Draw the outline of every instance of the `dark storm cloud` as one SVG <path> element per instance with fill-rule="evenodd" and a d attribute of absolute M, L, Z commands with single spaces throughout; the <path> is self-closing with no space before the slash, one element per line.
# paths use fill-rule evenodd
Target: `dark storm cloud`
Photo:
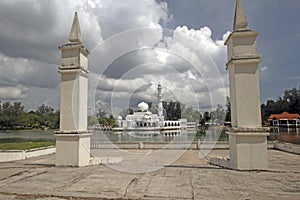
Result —
<path fill-rule="evenodd" d="M 56 5 L 48 1 L 42 1 L 21 0 L 17 1 L 1 1 L 0 6 L 0 24 L 1 28 L 0 35 L 0 40 L 1 52 L 10 57 L 19 57 L 32 58 L 53 63 L 57 63 L 55 57 L 56 56 L 55 51 L 57 47 L 59 38 L 55 34 L 57 26 L 58 16 L 54 15 L 57 10 Z"/>
<path fill-rule="evenodd" d="M 78 10 L 84 45 L 91 51 L 89 69 L 96 78 L 89 84 L 97 88 L 97 78 L 104 72 L 101 81 L 100 89 L 103 105 L 110 105 L 111 95 L 114 90 L 119 103 L 134 94 L 134 104 L 143 99 L 150 100 L 154 98 L 157 82 L 162 81 L 166 91 L 166 95 L 172 96 L 170 91 L 176 91 L 176 95 L 186 93 L 190 96 L 180 97 L 183 101 L 208 107 L 210 101 L 206 96 L 219 94 L 228 88 L 228 75 L 225 69 L 226 55 L 226 48 L 223 44 L 227 36 L 226 32 L 231 30 L 234 13 L 234 0 L 169 0 L 163 1 L 147 0 L 107 0 L 83 1 L 79 0 L 69 1 L 51 0 L 47 1 L 31 0 L 2 0 L 0 4 L 0 67 L 0 96 L 7 96 L 7 91 L 12 90 L 15 98 L 21 97 L 26 101 L 45 102 L 46 99 L 39 96 L 46 96 L 51 101 L 58 103 L 58 96 L 55 92 L 55 87 L 58 91 L 59 77 L 57 70 L 60 60 L 60 53 L 57 47 L 68 42 L 68 36 L 74 12 Z M 300 34 L 300 29 L 298 25 L 300 2 L 296 0 L 283 1 L 273 0 L 255 0 L 251 1 L 241 0 L 248 20 L 249 28 L 260 31 L 258 39 L 258 48 L 263 57 L 260 74 L 261 80 L 262 99 L 279 96 L 284 89 L 297 86 L 298 82 L 288 78 L 300 76 L 298 61 L 295 52 L 299 52 Z M 150 83 L 152 86 L 137 90 L 142 86 Z M 289 81 L 282 81 L 277 86 L 279 77 Z M 40 95 L 44 92 L 52 95 Z M 194 99 L 188 97 L 195 95 Z"/>
<path fill-rule="evenodd" d="M 91 49 L 90 64 L 90 70 L 99 75 L 104 71 L 99 88 L 103 97 L 102 101 L 107 104 L 110 99 L 109 94 L 113 89 L 117 98 L 126 98 L 133 94 L 138 100 L 145 99 L 152 99 L 151 95 L 155 89 L 147 87 L 142 88 L 151 81 L 151 85 L 165 79 L 170 91 L 178 87 L 178 80 L 193 79 L 197 78 L 197 74 L 188 60 L 193 59 L 196 55 L 190 52 L 181 52 L 181 47 L 174 50 L 172 45 L 168 46 L 164 45 L 163 30 L 159 23 L 166 23 L 170 18 L 166 3 L 157 3 L 153 0 L 145 1 L 132 0 L 130 4 L 117 0 L 113 1 L 84 1 L 72 2 L 51 1 L 43 2 L 31 0 L 31 1 L 20 1 L 2 2 L 1 8 L 7 10 L 1 14 L 1 27 L 0 36 L 1 52 L 6 61 L 1 65 L 3 70 L 2 86 L 7 85 L 28 88 L 36 87 L 41 88 L 56 88 L 58 84 L 58 76 L 56 69 L 59 62 L 59 53 L 57 46 L 66 42 L 74 10 L 78 10 L 85 46 Z M 100 50 L 92 48 L 103 42 L 103 38 L 108 38 Z M 176 38 L 170 38 L 176 44 L 186 45 Z M 23 10 L 19 8 L 18 4 L 25 5 Z M 194 47 L 190 44 L 189 51 L 194 51 Z M 151 49 L 160 43 L 159 49 Z M 193 30 L 186 30 L 186 32 L 193 32 Z"/>
<path fill-rule="evenodd" d="M 118 58 L 106 68 L 103 74 L 108 77 L 116 79 L 121 79 L 119 78 L 128 79 L 133 79 L 137 77 L 151 74 L 155 75 L 156 74 L 167 73 L 170 68 L 174 69 L 180 73 L 186 72 L 188 70 L 192 68 L 191 64 L 189 63 L 183 58 L 178 55 L 174 54 L 173 52 L 169 52 L 164 49 L 154 48 L 146 48 L 130 52 Z M 168 57 L 166 61 L 160 60 L 165 58 L 162 58 L 160 54 L 164 54 Z"/>
<path fill-rule="evenodd" d="M 47 88 L 52 88 L 58 86 L 59 77 L 57 73 L 57 66 L 50 64 L 33 60 L 22 58 L 17 58 L 13 59 L 0 54 L 0 72 L 1 70 L 0 78 L 5 85 L 15 86 L 20 84 L 26 87 L 34 86 L 38 87 Z"/>
<path fill-rule="evenodd" d="M 283 82 L 275 89 L 271 87 L 272 83 L 277 84 L 278 79 L 283 76 L 288 77 L 292 76 L 292 72 L 299 74 L 297 61 L 295 57 L 295 52 L 300 52 L 300 38 L 299 34 L 300 30 L 300 26 L 297 26 L 300 15 L 300 1 L 296 0 L 282 1 L 284 0 L 250 0 L 252 1 L 242 0 L 242 2 L 248 22 L 248 28 L 259 31 L 259 35 L 257 41 L 259 53 L 261 53 L 263 57 L 261 66 L 268 66 L 268 70 L 261 74 L 261 92 L 262 101 L 271 98 L 275 98 L 281 94 L 286 89 L 300 85 L 295 81 L 290 81 Z M 224 31 L 232 30 L 232 23 L 234 15 L 234 8 L 235 0 L 190 0 L 186 1 L 176 0 L 167 0 L 169 12 L 172 13 L 172 18 L 167 24 L 168 28 L 174 29 L 178 26 L 186 25 L 190 28 L 198 28 L 204 26 L 209 26 L 213 31 L 213 38 L 220 38 Z"/>

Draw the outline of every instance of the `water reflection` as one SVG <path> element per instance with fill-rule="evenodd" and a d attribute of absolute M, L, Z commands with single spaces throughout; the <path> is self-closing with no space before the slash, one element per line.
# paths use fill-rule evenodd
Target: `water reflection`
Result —
<path fill-rule="evenodd" d="M 18 131 L 0 131 L 0 143 L 8 143 L 17 142 L 36 141 L 55 141 L 54 132 L 53 130 L 40 131 L 38 130 L 20 130 Z"/>
<path fill-rule="evenodd" d="M 273 141 L 277 140 L 283 142 L 293 143 L 296 144 L 300 144 L 300 132 L 299 128 L 289 128 L 279 127 L 275 127 L 270 129 L 270 136 L 268 136 L 268 140 Z"/>
<path fill-rule="evenodd" d="M 150 132 L 104 132 L 97 130 L 93 131 L 92 142 L 109 141 L 115 142 L 132 141 L 158 142 L 181 141 L 196 141 L 199 139 L 202 141 L 228 141 L 228 136 L 223 130 L 219 129 L 210 129 L 206 130 L 191 131 L 189 130 L 174 131 L 156 132 L 158 131 Z M 55 141 L 54 132 L 55 131 L 50 130 L 46 131 L 0 131 L 0 143 L 14 142 L 29 141 Z M 279 141 L 300 144 L 300 128 L 280 128 L 276 127 L 270 129 L 270 136 L 268 136 L 268 141 L 273 141 L 277 140 Z"/>
<path fill-rule="evenodd" d="M 228 141 L 228 136 L 224 130 L 218 129 L 210 129 L 206 130 L 190 131 L 185 130 L 165 132 L 109 132 L 95 131 L 92 137 L 92 141 L 110 141 L 114 142 L 131 141 L 157 142 L 180 141 L 196 141 L 199 139 L 202 141 Z M 275 141 L 275 140 L 297 144 L 300 144 L 300 132 L 299 128 L 270 128 L 270 136 L 267 137 L 268 141 Z"/>
<path fill-rule="evenodd" d="M 217 129 L 211 129 L 207 130 L 199 130 L 197 131 L 183 130 L 161 131 L 163 132 L 155 131 L 145 131 L 115 132 L 106 132 L 95 130 L 92 137 L 92 142 L 108 141 L 117 142 L 130 141 L 153 142 L 157 142 L 180 141 L 196 141 L 199 139 L 202 141 L 228 141 L 228 136 L 223 130 Z"/>
<path fill-rule="evenodd" d="M 101 141 L 109 141 L 116 142 L 131 141 L 152 142 L 171 141 L 175 140 L 182 141 L 188 141 L 187 134 L 188 136 L 187 131 L 180 131 L 176 130 L 172 131 L 166 131 L 162 132 L 156 131 L 140 131 L 120 132 L 107 132 L 99 131 L 95 130 L 92 136 L 92 142 Z M 191 138 L 195 137 L 195 133 L 189 135 Z"/>

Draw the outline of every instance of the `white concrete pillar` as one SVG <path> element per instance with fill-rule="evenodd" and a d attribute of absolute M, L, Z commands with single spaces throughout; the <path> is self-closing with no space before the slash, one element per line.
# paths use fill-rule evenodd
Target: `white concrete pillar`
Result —
<path fill-rule="evenodd" d="M 268 168 L 267 141 L 268 129 L 262 128 L 260 102 L 259 72 L 258 65 L 261 60 L 261 56 L 257 51 L 256 37 L 258 36 L 258 32 L 247 29 L 247 22 L 242 5 L 240 0 L 236 1 L 235 17 L 233 26 L 234 30 L 230 35 L 226 41 L 228 58 L 227 69 L 229 73 L 231 108 L 231 121 L 233 128 L 228 131 L 230 148 L 230 154 L 229 167 L 234 169 L 245 170 L 259 170 Z"/>
<path fill-rule="evenodd" d="M 77 13 L 75 14 L 69 38 L 70 42 L 59 47 L 62 54 L 61 67 L 59 67 L 59 72 L 61 76 L 60 113 L 60 130 L 56 132 L 56 166 L 84 166 L 89 164 L 90 160 L 90 140 L 91 134 L 87 130 L 87 110 L 88 88 L 88 58 L 89 52 L 82 44 L 82 40 Z"/>

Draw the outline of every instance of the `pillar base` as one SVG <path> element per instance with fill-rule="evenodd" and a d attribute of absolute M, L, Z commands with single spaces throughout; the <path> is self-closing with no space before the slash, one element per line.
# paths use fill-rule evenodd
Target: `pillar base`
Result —
<path fill-rule="evenodd" d="M 68 132 L 66 131 L 59 131 L 55 133 L 56 141 L 56 166 L 72 166 L 77 167 L 86 166 L 90 164 L 90 151 L 91 133 L 87 131 L 80 132 L 72 131 Z"/>
<path fill-rule="evenodd" d="M 211 158 L 210 163 L 216 165 L 221 166 L 227 168 L 238 170 L 268 170 L 267 140 L 267 136 L 269 135 L 269 128 L 231 128 L 227 133 L 229 137 L 230 158 Z"/>

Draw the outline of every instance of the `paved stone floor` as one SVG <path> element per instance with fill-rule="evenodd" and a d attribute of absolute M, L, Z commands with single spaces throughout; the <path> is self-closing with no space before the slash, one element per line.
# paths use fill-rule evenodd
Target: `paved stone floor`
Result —
<path fill-rule="evenodd" d="M 275 150 L 269 150 L 269 170 L 263 171 L 236 171 L 221 168 L 207 164 L 207 160 L 198 158 L 199 152 L 195 150 L 188 150 L 177 160 L 173 163 L 164 167 L 159 170 L 145 173 L 131 173 L 114 170 L 110 167 L 103 165 L 91 166 L 79 168 L 59 167 L 54 167 L 55 155 L 43 156 L 26 160 L 0 164 L 0 199 L 36 199 L 49 200 L 72 199 L 153 199 L 157 200 L 176 199 L 240 199 L 244 200 L 255 199 L 262 199 L 266 200 L 270 199 L 299 199 L 300 193 L 300 156 Z M 228 150 L 214 150 L 209 155 L 227 155 Z M 147 153 L 147 150 L 140 151 L 134 153 Z M 123 162 L 127 162 L 125 158 Z"/>

